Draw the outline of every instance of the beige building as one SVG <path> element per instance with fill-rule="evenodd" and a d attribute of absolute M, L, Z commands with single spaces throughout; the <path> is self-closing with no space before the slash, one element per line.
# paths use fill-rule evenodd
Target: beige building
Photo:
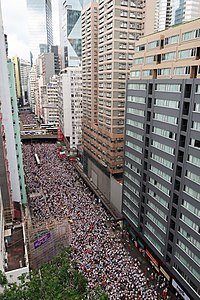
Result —
<path fill-rule="evenodd" d="M 180 26 L 173 27 L 163 32 L 159 32 L 142 38 L 137 42 L 135 50 L 136 50 L 133 63 L 130 74 L 130 79 L 162 79 L 171 78 L 175 79 L 200 78 L 200 73 L 199 64 L 200 50 L 199 43 L 200 33 L 199 29 L 200 25 L 200 19 L 186 23 Z"/>
<path fill-rule="evenodd" d="M 122 173 L 123 159 L 124 110 L 125 100 L 125 82 L 132 64 L 135 45 L 135 41 L 142 35 L 143 25 L 143 1 L 131 1 L 123 0 L 107 1 L 100 0 L 98 4 L 94 3 L 86 7 L 82 14 L 82 27 L 83 79 L 83 138 L 84 150 L 111 174 L 117 174 Z"/>
<path fill-rule="evenodd" d="M 44 123 L 47 124 L 53 124 L 58 127 L 59 121 L 58 102 L 58 77 L 59 76 L 55 75 L 51 78 L 50 78 L 49 82 L 47 85 L 47 94 L 46 101 L 43 106 Z"/>

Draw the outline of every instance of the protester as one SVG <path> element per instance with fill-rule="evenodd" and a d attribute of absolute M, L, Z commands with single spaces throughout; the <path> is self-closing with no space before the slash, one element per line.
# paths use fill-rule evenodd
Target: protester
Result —
<path fill-rule="evenodd" d="M 140 268 L 140 263 L 138 259 L 133 259 L 122 244 L 120 236 L 121 232 L 112 230 L 114 224 L 112 218 L 104 208 L 100 201 L 94 195 L 74 168 L 73 163 L 65 159 L 60 161 L 57 156 L 57 145 L 50 143 L 23 144 L 23 154 L 26 177 L 26 181 L 30 202 L 29 204 L 32 217 L 33 226 L 38 226 L 42 223 L 52 219 L 52 217 L 59 220 L 67 217 L 70 223 L 72 234 L 71 246 L 73 259 L 77 262 L 78 268 L 87 276 L 89 288 L 93 290 L 100 285 L 108 294 L 110 299 L 116 300 L 120 299 L 124 300 L 128 299 L 132 300 L 137 299 L 153 300 L 162 299 L 158 294 L 156 287 L 150 281 L 149 283 Z M 34 155 L 36 153 L 40 161 L 40 165 L 37 164 Z"/>

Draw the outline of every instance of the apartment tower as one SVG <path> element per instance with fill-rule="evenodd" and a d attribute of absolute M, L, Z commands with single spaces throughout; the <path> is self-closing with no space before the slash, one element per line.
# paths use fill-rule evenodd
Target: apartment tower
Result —
<path fill-rule="evenodd" d="M 135 45 L 135 41 L 139 39 L 143 31 L 143 1 L 122 0 L 108 1 L 101 0 L 97 3 L 93 2 L 84 8 L 82 15 L 82 37 L 83 93 L 83 135 L 84 157 L 84 172 L 95 182 L 97 186 L 109 200 L 111 193 L 110 175 L 114 178 L 121 179 L 123 170 L 124 119 L 125 95 L 125 82 L 128 76 L 129 70 L 132 64 Z"/>
<path fill-rule="evenodd" d="M 200 197 L 199 187 L 200 181 L 200 121 L 199 117 L 200 109 L 200 20 L 198 19 L 140 39 L 136 44 L 136 50 L 127 87 L 126 123 L 125 132 L 125 156 L 123 198 L 123 213 L 126 220 L 125 222 L 132 238 L 150 261 L 157 271 L 161 272 L 184 299 L 199 299 L 200 293 L 199 283 L 200 279 L 200 209 L 199 205 Z"/>

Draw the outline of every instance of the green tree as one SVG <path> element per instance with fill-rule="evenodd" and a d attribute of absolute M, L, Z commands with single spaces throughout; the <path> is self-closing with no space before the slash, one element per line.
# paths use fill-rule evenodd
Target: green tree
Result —
<path fill-rule="evenodd" d="M 102 288 L 97 288 L 95 292 L 95 296 L 92 296 L 94 293 L 87 288 L 87 281 L 85 277 L 82 273 L 77 270 L 76 263 L 71 258 L 69 247 L 64 250 L 58 256 L 54 257 L 50 263 L 42 265 L 40 269 L 35 271 L 31 271 L 29 274 L 23 275 L 19 277 L 20 283 L 17 285 L 16 283 L 12 284 L 8 284 L 5 276 L 0 272 L 0 285 L 4 287 L 4 292 L 0 296 L 0 300 L 63 300 L 67 299 L 72 300 L 83 300 L 87 299 L 98 300 L 107 300 L 108 296 L 100 289 Z"/>

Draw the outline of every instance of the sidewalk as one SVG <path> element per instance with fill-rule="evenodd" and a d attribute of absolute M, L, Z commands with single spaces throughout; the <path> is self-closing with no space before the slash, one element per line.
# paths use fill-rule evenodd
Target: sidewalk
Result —
<path fill-rule="evenodd" d="M 158 275 L 156 271 L 152 265 L 145 259 L 140 251 L 135 246 L 133 242 L 126 239 L 127 238 L 122 238 L 122 243 L 123 243 L 125 248 L 130 254 L 133 258 L 137 258 L 139 261 L 141 265 L 140 264 L 140 269 L 144 272 L 147 279 L 148 282 L 149 280 L 149 285 L 152 285 L 157 286 L 158 280 Z M 170 289 L 170 285 L 166 284 L 167 288 L 168 286 L 168 290 L 167 294 L 168 298 L 166 299 L 175 300 L 181 299 L 175 296 Z M 159 299 L 165 299 L 162 297 L 162 293 L 164 288 L 157 287 L 157 290 L 159 294 Z M 154 279 L 151 279 L 151 274 L 153 273 L 154 275 Z M 157 274 L 156 277 L 155 279 L 155 274 Z M 148 271 L 147 269 L 148 267 Z"/>

